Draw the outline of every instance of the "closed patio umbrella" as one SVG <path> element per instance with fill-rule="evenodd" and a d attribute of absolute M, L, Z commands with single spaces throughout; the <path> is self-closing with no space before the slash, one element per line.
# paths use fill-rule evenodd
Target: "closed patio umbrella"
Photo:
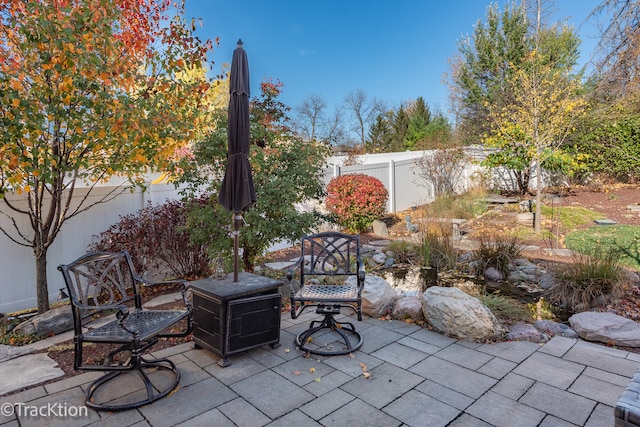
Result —
<path fill-rule="evenodd" d="M 228 111 L 228 146 L 227 165 L 219 195 L 219 201 L 224 208 L 233 213 L 232 220 L 234 232 L 234 282 L 238 282 L 238 245 L 240 225 L 244 222 L 242 216 L 256 201 L 256 195 L 248 156 L 249 152 L 250 140 L 249 99 L 250 94 L 249 83 L 249 72 L 247 56 L 242 41 L 238 40 L 237 48 L 234 50 L 230 74 L 230 97 Z"/>

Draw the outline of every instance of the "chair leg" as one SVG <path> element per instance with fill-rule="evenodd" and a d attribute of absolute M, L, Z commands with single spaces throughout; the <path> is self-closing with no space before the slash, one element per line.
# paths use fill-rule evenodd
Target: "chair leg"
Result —
<path fill-rule="evenodd" d="M 121 411 L 136 408 L 148 404 L 168 395 L 178 386 L 180 379 L 180 374 L 173 362 L 167 359 L 144 360 L 141 356 L 134 369 L 114 371 L 107 373 L 90 384 L 85 393 L 85 401 L 87 406 L 97 410 L 106 411 Z M 105 402 L 96 402 L 95 399 L 96 392 L 116 378 L 120 378 L 127 374 L 135 378 L 134 372 L 143 383 L 146 394 L 146 398 L 141 400 L 137 400 L 120 404 Z M 167 385 L 159 387 L 152 381 L 147 372 L 152 370 L 157 371 L 168 371 L 172 377 L 172 381 Z"/>
<path fill-rule="evenodd" d="M 313 354 L 324 355 L 345 355 L 357 350 L 363 345 L 363 338 L 355 329 L 354 325 L 349 322 L 340 322 L 336 321 L 332 314 L 326 314 L 322 321 L 313 320 L 309 328 L 299 333 L 295 339 L 295 344 L 302 350 Z M 341 349 L 334 349 L 312 348 L 306 345 L 310 340 L 314 334 L 323 329 L 329 329 L 337 333 L 341 339 L 340 344 L 344 343 L 345 348 Z M 313 325 L 318 324 L 318 326 Z"/>

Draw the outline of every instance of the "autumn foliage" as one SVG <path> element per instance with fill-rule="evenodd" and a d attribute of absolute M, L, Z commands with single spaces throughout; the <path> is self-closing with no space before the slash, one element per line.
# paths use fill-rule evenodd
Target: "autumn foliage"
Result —
<path fill-rule="evenodd" d="M 106 196 L 74 198 L 79 186 L 90 193 L 96 184 L 120 175 L 127 182 L 143 183 L 147 171 L 168 169 L 176 152 L 189 143 L 203 119 L 201 104 L 210 86 L 207 78 L 185 79 L 186 72 L 204 68 L 213 42 L 195 37 L 196 21 L 185 21 L 183 5 L 167 0 L 0 0 L 0 121 L 2 128 L 0 147 L 0 198 L 5 202 L 0 209 L 10 217 L 25 216 L 29 218 L 0 231 L 15 243 L 33 248 L 36 264 L 38 310 L 48 310 L 48 295 L 46 273 L 46 254 L 65 221 L 99 203 L 107 202 L 123 190 L 110 192 Z M 14 197 L 23 194 L 29 198 L 28 208 L 21 207 Z M 32 229 L 26 229 L 17 224 L 29 224 Z"/>
<path fill-rule="evenodd" d="M 363 231 L 373 223 L 373 221 L 383 216 L 386 212 L 386 207 L 388 192 L 380 180 L 371 176 L 360 174 L 351 174 L 334 177 L 327 186 L 327 195 L 325 201 L 325 206 L 335 217 L 336 221 L 350 231 L 355 233 Z"/>

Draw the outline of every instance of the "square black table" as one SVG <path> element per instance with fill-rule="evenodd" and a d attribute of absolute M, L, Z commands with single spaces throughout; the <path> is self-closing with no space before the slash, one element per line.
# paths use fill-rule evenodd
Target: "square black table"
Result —
<path fill-rule="evenodd" d="M 238 275 L 238 282 L 233 282 L 233 274 L 229 274 L 225 279 L 219 280 L 208 278 L 189 282 L 193 293 L 193 319 L 194 323 L 193 340 L 197 348 L 207 348 L 222 358 L 218 363 L 222 368 L 230 365 L 229 355 L 267 344 L 274 348 L 279 346 L 282 297 L 277 288 L 282 285 L 283 281 L 242 272 Z"/>

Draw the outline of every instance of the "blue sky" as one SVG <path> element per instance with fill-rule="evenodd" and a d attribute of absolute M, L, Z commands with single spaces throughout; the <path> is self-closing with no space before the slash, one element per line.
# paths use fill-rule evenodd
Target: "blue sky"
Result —
<path fill-rule="evenodd" d="M 216 74 L 224 63 L 230 63 L 238 37 L 243 40 L 250 67 L 252 96 L 258 95 L 259 82 L 266 78 L 280 81 L 285 85 L 280 100 L 293 108 L 312 93 L 326 98 L 330 109 L 341 103 L 346 95 L 353 90 L 362 89 L 371 97 L 377 97 L 393 108 L 398 107 L 401 102 L 423 97 L 432 109 L 447 113 L 447 87 L 442 82 L 443 73 L 449 70 L 447 61 L 456 54 L 459 40 L 471 34 L 478 19 L 484 20 L 488 0 L 266 0 L 186 0 L 187 17 L 200 17 L 204 26 L 195 32 L 203 38 L 219 38 L 220 44 L 212 54 Z M 601 0 L 556 0 L 554 7 L 556 20 L 566 21 L 577 29 L 582 41 L 580 62 L 588 62 L 597 41 L 595 27 L 583 21 Z"/>

